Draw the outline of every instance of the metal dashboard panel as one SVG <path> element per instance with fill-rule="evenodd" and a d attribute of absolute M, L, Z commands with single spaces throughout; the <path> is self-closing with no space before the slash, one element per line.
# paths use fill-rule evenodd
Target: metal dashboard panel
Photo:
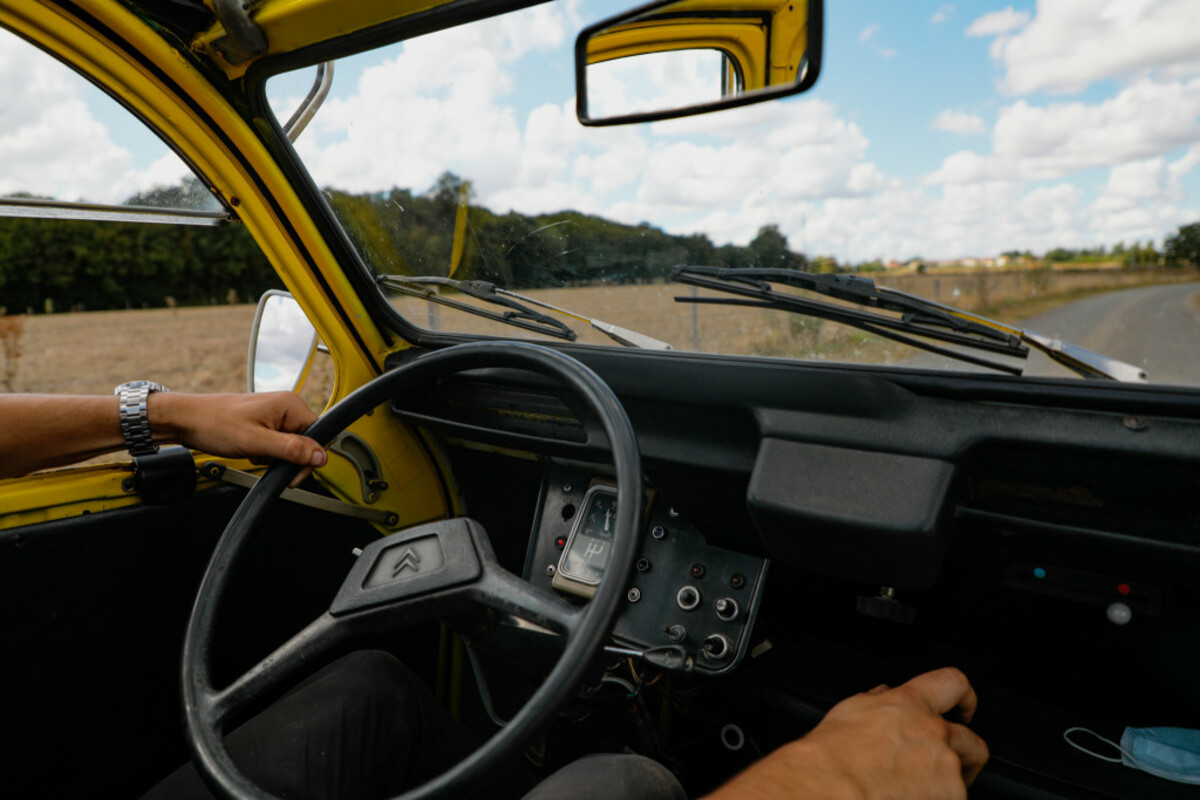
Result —
<path fill-rule="evenodd" d="M 617 644 L 641 651 L 679 645 L 693 658 L 695 672 L 713 675 L 729 672 L 744 657 L 761 597 L 768 565 L 765 559 L 709 545 L 693 524 L 674 514 L 664 498 L 658 498 L 651 508 L 640 541 L 636 570 L 630 575 L 625 602 L 614 627 L 613 638 Z M 556 543 L 567 539 L 593 477 L 586 469 L 550 464 L 525 568 L 528 581 L 550 590 L 562 551 Z M 726 649 L 719 657 L 705 654 L 705 645 L 709 640 Z M 686 602 L 679 601 L 683 591 Z"/>

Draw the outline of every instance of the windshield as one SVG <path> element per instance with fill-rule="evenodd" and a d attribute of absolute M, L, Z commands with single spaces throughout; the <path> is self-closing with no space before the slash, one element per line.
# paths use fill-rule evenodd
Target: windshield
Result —
<path fill-rule="evenodd" d="M 718 290 L 670 280 L 677 265 L 854 273 L 878 284 L 1066 341 L 1135 366 L 1153 382 L 1200 384 L 1200 148 L 1200 33 L 1188 2 L 1084 4 L 1047 0 L 1000 6 L 830 2 L 825 21 L 825 67 L 816 88 L 802 96 L 683 119 L 630 126 L 586 129 L 575 120 L 574 37 L 583 26 L 630 7 L 626 3 L 554 2 L 339 60 L 330 96 L 295 147 L 374 275 L 482 281 L 541 304 L 535 309 L 572 327 L 579 343 L 622 346 L 593 322 L 622 326 L 682 351 L 968 370 L 980 368 L 822 317 L 776 308 L 693 300 L 727 296 Z M 505 324 L 506 308 L 444 282 L 418 291 L 394 278 L 379 285 L 408 322 L 428 330 L 539 339 L 557 335 Z M 703 83 L 696 96 L 721 90 L 717 61 L 649 62 L 640 76 L 644 96 L 669 96 L 690 80 Z M 267 92 L 277 117 L 286 120 L 313 81 L 311 69 L 271 78 Z M 1036 350 L 1015 368 L 1027 375 L 1069 377 L 1075 374 Z M 430 294 L 495 311 L 476 315 L 428 298 Z"/>

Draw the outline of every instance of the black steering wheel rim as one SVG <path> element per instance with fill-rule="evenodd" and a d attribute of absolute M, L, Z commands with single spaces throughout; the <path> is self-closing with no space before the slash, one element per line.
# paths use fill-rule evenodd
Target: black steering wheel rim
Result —
<path fill-rule="evenodd" d="M 405 385 L 456 372 L 482 368 L 522 368 L 553 377 L 566 386 L 598 419 L 608 441 L 620 499 L 610 559 L 605 576 L 590 602 L 578 613 L 578 623 L 568 634 L 563 654 L 540 687 L 509 723 L 471 755 L 439 777 L 401 795 L 401 800 L 417 800 L 453 796 L 517 753 L 525 742 L 549 723 L 582 682 L 594 656 L 611 631 L 636 552 L 642 510 L 640 461 L 633 430 L 619 401 L 608 386 L 588 367 L 558 351 L 526 342 L 490 341 L 459 345 L 430 353 L 384 374 L 349 395 L 319 418 L 306 433 L 321 442 L 327 442 L 357 419 L 396 395 Z M 211 680 L 214 621 L 234 564 L 248 538 L 300 468 L 294 464 L 277 464 L 269 469 L 236 510 L 215 549 L 199 589 L 185 636 L 181 674 L 188 747 L 202 779 L 219 795 L 238 800 L 273 797 L 242 774 L 223 747 L 224 724 L 240 700 L 228 698 L 232 686 L 217 691 Z M 294 673 L 310 672 L 327 651 L 301 641 L 289 652 L 298 660 Z"/>

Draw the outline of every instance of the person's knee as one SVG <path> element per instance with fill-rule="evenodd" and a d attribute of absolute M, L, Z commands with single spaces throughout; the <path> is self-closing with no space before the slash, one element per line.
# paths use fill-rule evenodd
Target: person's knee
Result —
<path fill-rule="evenodd" d="M 419 679 L 391 654 L 376 650 L 364 650 L 350 653 L 327 666 L 299 687 L 293 694 L 307 695 L 310 701 L 314 698 L 326 698 L 336 702 L 333 707 L 368 709 L 387 709 L 396 714 L 402 712 L 415 693 L 426 690 Z"/>
<path fill-rule="evenodd" d="M 624 800 L 686 800 L 686 794 L 676 778 L 666 767 L 646 757 L 637 754 L 592 754 L 579 759 L 557 771 L 536 787 L 524 800 L 610 800 L 615 797 Z"/>
<path fill-rule="evenodd" d="M 405 687 L 416 680 L 415 676 L 398 660 L 389 653 L 378 650 L 363 650 L 350 653 L 331 665 L 331 672 L 344 680 L 353 691 L 376 693 L 388 692 L 398 685 Z"/>

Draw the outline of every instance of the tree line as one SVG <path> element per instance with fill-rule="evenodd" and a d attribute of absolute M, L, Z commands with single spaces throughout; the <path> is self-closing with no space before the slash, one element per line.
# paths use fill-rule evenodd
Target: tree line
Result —
<path fill-rule="evenodd" d="M 777 224 L 764 225 L 748 245 L 716 244 L 705 234 L 672 235 L 648 223 L 628 225 L 575 211 L 528 215 L 515 212 L 499 214 L 474 203 L 469 181 L 447 172 L 425 193 L 395 187 L 385 192 L 351 193 L 329 188 L 324 193 L 347 232 L 377 274 L 434 275 L 490 281 L 514 289 L 576 285 L 599 282 L 638 283 L 661 281 L 679 263 L 732 267 L 776 267 L 830 271 L 847 268 L 830 257 L 809 258 L 792 250 Z M 204 227 L 52 219 L 0 218 L 0 305 L 9 313 L 38 313 L 59 310 L 98 310 L 250 302 L 280 281 L 248 232 L 238 224 Z M 1126 265 L 1200 265 L 1200 221 L 1165 238 L 1161 253 L 1152 243 L 1087 250 L 1054 249 L 1045 255 L 1048 261 L 1120 260 Z M 191 178 L 179 185 L 132 196 L 126 204 L 165 207 L 199 207 L 211 200 L 198 182 Z M 456 254 L 455 231 L 460 223 L 464 231 Z"/>
<path fill-rule="evenodd" d="M 106 310 L 253 301 L 266 289 L 283 285 L 247 230 L 239 224 L 204 227 L 123 222 L 30 218 L 0 218 L 0 305 L 10 313 L 40 313 L 61 310 Z M 130 197 L 129 205 L 163 205 L 152 194 Z"/>
<path fill-rule="evenodd" d="M 598 281 L 643 282 L 663 279 L 677 263 L 801 267 L 805 257 L 792 251 L 776 225 L 765 226 L 748 246 L 716 245 L 705 235 L 673 236 L 650 224 L 626 225 L 573 211 L 539 215 L 499 214 L 470 203 L 470 184 L 448 172 L 422 195 L 397 187 L 385 192 L 355 194 L 329 189 L 323 193 L 377 274 L 448 275 L 460 202 L 466 204 L 464 245 L 453 277 L 491 281 L 512 288 L 571 285 Z M 264 290 L 281 286 L 277 276 L 248 232 L 238 223 L 209 227 L 31 218 L 0 218 L 0 305 L 9 313 L 39 313 L 67 310 L 105 310 L 254 301 Z M 205 189 L 192 178 L 178 185 L 131 196 L 124 205 L 197 209 L 210 201 Z"/>
<path fill-rule="evenodd" d="M 469 182 L 445 172 L 431 190 L 421 195 L 396 187 L 386 192 L 353 194 L 328 188 L 324 193 L 353 241 L 377 274 L 427 275 L 489 281 L 514 289 L 597 283 L 640 283 L 664 280 L 673 266 L 683 263 L 735 267 L 770 267 L 803 268 L 807 262 L 803 254 L 792 251 L 777 225 L 764 225 L 749 245 L 716 245 L 705 234 L 673 235 L 647 223 L 628 225 L 571 210 L 533 216 L 514 212 L 500 215 L 474 203 Z M 462 248 L 456 258 L 454 240 L 461 217 Z"/>

